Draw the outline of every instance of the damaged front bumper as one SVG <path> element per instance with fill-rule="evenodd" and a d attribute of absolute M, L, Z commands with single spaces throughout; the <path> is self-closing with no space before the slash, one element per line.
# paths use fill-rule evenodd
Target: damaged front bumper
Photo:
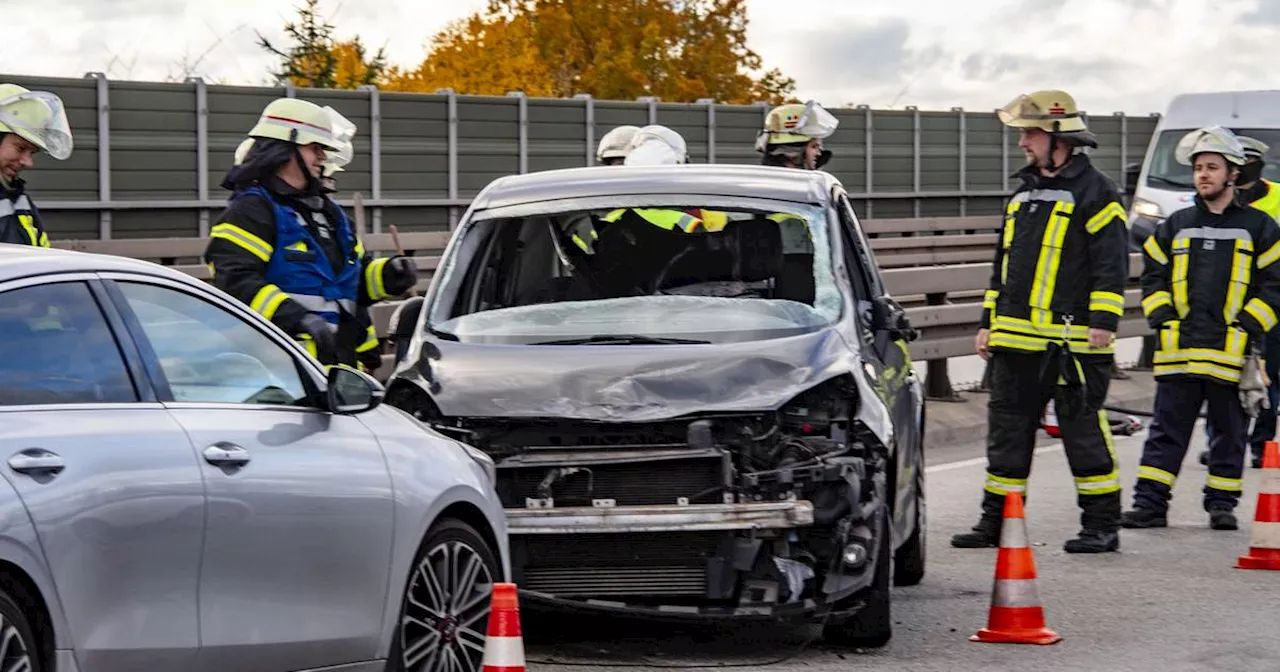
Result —
<path fill-rule="evenodd" d="M 604 533 L 676 532 L 787 529 L 813 525 L 814 509 L 811 502 L 803 500 L 715 504 L 612 506 L 506 509 L 509 534 L 516 535 Z"/>

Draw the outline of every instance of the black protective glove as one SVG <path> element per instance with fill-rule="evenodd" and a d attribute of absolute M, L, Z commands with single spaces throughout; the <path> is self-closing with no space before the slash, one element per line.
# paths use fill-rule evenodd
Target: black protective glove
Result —
<path fill-rule="evenodd" d="M 391 296 L 399 296 L 417 284 L 418 280 L 418 270 L 414 261 L 411 257 L 397 256 L 389 260 L 383 269 L 383 282 L 387 292 Z"/>
<path fill-rule="evenodd" d="M 363 352 L 357 353 L 357 358 L 360 365 L 364 368 L 365 372 L 371 375 L 382 366 L 382 357 L 380 347 Z"/>
<path fill-rule="evenodd" d="M 331 365 L 337 363 L 336 342 L 335 334 L 329 323 L 314 313 L 307 313 L 299 322 L 295 332 L 295 336 L 309 336 L 316 346 L 316 357 L 322 364 Z"/>

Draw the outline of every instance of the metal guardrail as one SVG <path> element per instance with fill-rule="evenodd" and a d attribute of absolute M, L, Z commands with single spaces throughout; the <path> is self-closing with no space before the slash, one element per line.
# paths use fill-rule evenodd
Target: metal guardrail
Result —
<path fill-rule="evenodd" d="M 868 219 L 861 223 L 875 251 L 887 291 L 908 306 L 907 313 L 921 337 L 909 345 L 912 359 L 929 362 L 928 386 L 933 396 L 949 396 L 950 385 L 946 372 L 946 359 L 974 354 L 972 341 L 980 319 L 979 299 L 990 278 L 992 253 L 1001 219 L 997 217 L 940 217 L 913 219 Z M 152 260 L 206 281 L 209 277 L 208 269 L 200 260 L 208 240 L 201 238 L 170 238 L 166 239 L 66 240 L 54 241 L 54 247 Z M 451 235 L 447 232 L 411 232 L 398 235 L 405 252 L 416 259 L 420 272 L 419 293 L 427 288 Z M 1126 309 L 1118 335 L 1123 338 L 1151 334 L 1140 311 L 1140 291 L 1133 287 L 1126 292 Z M 396 251 L 391 234 L 375 233 L 362 236 L 367 249 L 376 254 Z M 386 337 L 389 318 L 400 302 L 394 301 L 374 306 L 373 315 L 379 337 Z M 1130 278 L 1136 279 L 1141 271 L 1141 254 L 1130 254 Z"/>

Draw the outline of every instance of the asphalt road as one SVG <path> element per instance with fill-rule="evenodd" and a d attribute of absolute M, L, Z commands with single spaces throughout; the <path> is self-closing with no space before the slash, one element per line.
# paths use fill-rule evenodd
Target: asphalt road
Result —
<path fill-rule="evenodd" d="M 530 671 L 623 670 L 653 665 L 708 670 L 732 665 L 734 669 L 813 672 L 882 669 L 932 671 L 1049 670 L 1125 670 L 1274 672 L 1280 669 L 1280 573 L 1234 570 L 1235 557 L 1247 550 L 1260 470 L 1247 469 L 1245 495 L 1237 512 L 1242 528 L 1233 532 L 1211 531 L 1199 502 L 1206 470 L 1195 460 L 1204 438 L 1199 429 L 1184 466 L 1167 530 L 1122 530 L 1122 553 L 1073 557 L 1061 551 L 1061 543 L 1077 531 L 1078 516 L 1072 482 L 1059 442 L 1046 440 L 1039 447 L 1031 480 L 1026 520 L 1038 568 L 1037 584 L 1050 626 L 1065 638 L 1052 647 L 971 643 L 967 638 L 986 624 L 996 550 L 955 550 L 948 545 L 949 535 L 966 529 L 975 521 L 985 463 L 981 446 L 950 446 L 930 453 L 927 481 L 929 519 L 928 574 L 920 586 L 895 589 L 895 635 L 889 646 L 872 652 L 837 650 L 816 643 L 805 645 L 817 632 L 814 627 L 757 627 L 722 630 L 688 629 L 618 620 L 531 622 L 538 614 L 525 616 L 527 653 Z M 1124 506 L 1128 508 L 1144 434 L 1116 440 L 1125 487 Z"/>

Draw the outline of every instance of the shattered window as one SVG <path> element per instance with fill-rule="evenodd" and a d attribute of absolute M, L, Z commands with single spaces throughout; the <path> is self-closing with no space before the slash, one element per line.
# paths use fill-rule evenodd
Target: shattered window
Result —
<path fill-rule="evenodd" d="M 533 344 L 618 336 L 700 342 L 729 342 L 783 337 L 821 329 L 839 318 L 843 300 L 832 273 L 828 213 L 822 208 L 780 202 L 776 208 L 661 206 L 598 207 L 474 221 L 461 235 L 464 242 L 443 265 L 444 283 L 431 309 L 432 328 L 441 335 L 467 341 Z"/>

